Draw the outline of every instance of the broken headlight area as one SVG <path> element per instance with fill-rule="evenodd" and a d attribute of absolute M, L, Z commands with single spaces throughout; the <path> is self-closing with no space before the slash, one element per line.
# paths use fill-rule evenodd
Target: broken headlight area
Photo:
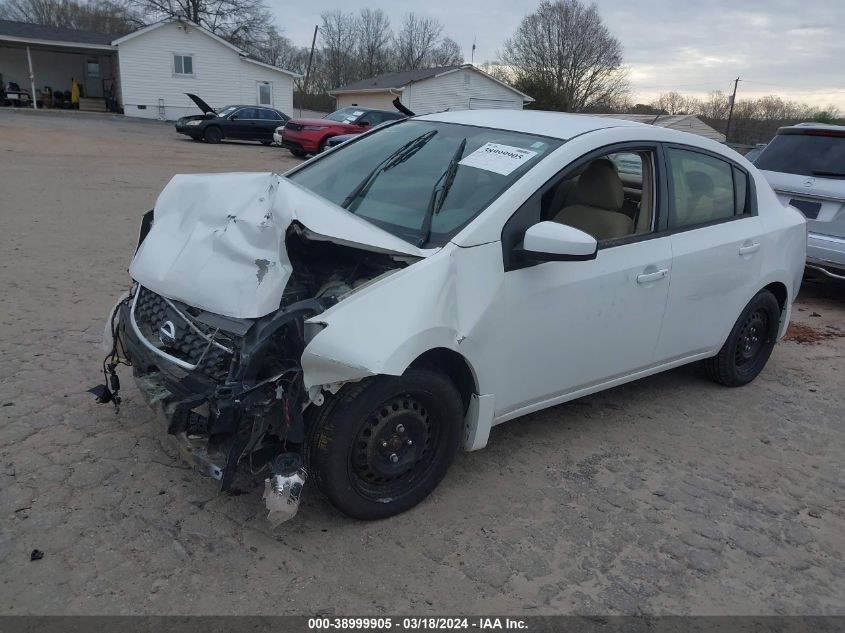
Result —
<path fill-rule="evenodd" d="M 147 403 L 163 415 L 169 432 L 183 456 L 203 474 L 218 480 L 223 491 L 230 489 L 239 467 L 254 475 L 266 474 L 264 498 L 271 522 L 278 523 L 294 516 L 307 475 L 303 467 L 306 431 L 303 413 L 309 402 L 302 378 L 301 357 L 307 341 L 318 333 L 322 326 L 304 323 L 368 281 L 399 265 L 388 257 L 326 242 L 310 241 L 293 229 L 285 242 L 293 268 L 278 310 L 258 319 L 235 318 L 212 313 L 163 296 L 137 283 L 129 297 L 118 304 L 110 319 L 113 347 L 103 366 L 107 386 L 95 388 L 98 401 L 119 403 L 117 369 L 119 363 L 131 365 L 137 385 Z"/>

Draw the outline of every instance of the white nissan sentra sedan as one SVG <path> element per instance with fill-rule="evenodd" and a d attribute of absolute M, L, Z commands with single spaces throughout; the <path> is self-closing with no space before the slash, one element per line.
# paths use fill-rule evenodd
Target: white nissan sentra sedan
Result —
<path fill-rule="evenodd" d="M 100 401 L 118 401 L 115 367 L 130 364 L 143 396 L 162 411 L 168 429 L 189 460 L 203 473 L 230 487 L 236 470 L 265 473 L 265 501 L 274 524 L 294 515 L 306 478 L 352 518 L 378 519 L 406 511 L 424 499 L 444 476 L 457 451 L 484 448 L 493 425 L 686 363 L 702 361 L 709 377 L 727 386 L 745 386 L 761 372 L 787 324 L 804 268 L 806 237 L 804 217 L 780 202 L 755 167 L 728 148 L 699 136 L 615 119 L 542 112 L 495 110 L 438 113 L 399 121 L 345 143 L 285 173 L 175 175 L 141 223 L 140 243 L 129 270 L 134 284 L 108 317 L 106 384 L 94 389 Z"/>

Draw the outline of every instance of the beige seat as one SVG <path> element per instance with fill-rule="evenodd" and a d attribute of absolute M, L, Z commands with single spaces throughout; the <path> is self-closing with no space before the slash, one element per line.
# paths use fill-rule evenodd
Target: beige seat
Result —
<path fill-rule="evenodd" d="M 607 159 L 598 159 L 591 162 L 579 178 L 571 194 L 574 203 L 563 208 L 552 220 L 574 227 L 587 233 L 599 240 L 613 239 L 633 234 L 633 221 L 629 216 L 621 212 L 624 200 L 623 184 L 611 162 Z"/>

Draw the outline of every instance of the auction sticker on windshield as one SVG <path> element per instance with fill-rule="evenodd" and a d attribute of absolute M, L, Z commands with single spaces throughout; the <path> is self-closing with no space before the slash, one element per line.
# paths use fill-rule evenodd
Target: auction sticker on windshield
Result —
<path fill-rule="evenodd" d="M 517 147 L 493 143 L 487 143 L 461 160 L 459 164 L 497 173 L 507 176 L 536 156 L 537 152 Z"/>

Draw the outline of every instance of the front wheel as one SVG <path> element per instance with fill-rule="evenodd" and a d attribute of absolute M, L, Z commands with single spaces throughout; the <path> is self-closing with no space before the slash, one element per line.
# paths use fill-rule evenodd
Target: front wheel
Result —
<path fill-rule="evenodd" d="M 291 154 L 296 157 L 300 158 L 304 158 L 308 155 L 307 154 L 306 152 L 298 149 L 290 149 Z"/>
<path fill-rule="evenodd" d="M 312 423 L 308 458 L 309 468 L 319 488 L 337 508 L 353 518 L 371 520 L 389 517 L 410 509 L 431 493 L 446 473 L 459 447 L 462 428 L 463 408 L 460 394 L 450 380 L 432 370 L 410 369 L 401 376 L 381 376 L 345 386 L 338 394 L 316 410 Z"/>
<path fill-rule="evenodd" d="M 214 144 L 220 143 L 223 137 L 222 130 L 218 127 L 214 126 L 210 126 L 204 131 L 203 138 L 206 142 Z"/>
<path fill-rule="evenodd" d="M 776 342 L 780 319 L 780 305 L 772 293 L 767 290 L 763 290 L 755 295 L 740 315 L 721 350 L 717 355 L 704 361 L 704 367 L 710 378 L 723 385 L 734 387 L 748 384 L 757 377 L 767 363 Z"/>

